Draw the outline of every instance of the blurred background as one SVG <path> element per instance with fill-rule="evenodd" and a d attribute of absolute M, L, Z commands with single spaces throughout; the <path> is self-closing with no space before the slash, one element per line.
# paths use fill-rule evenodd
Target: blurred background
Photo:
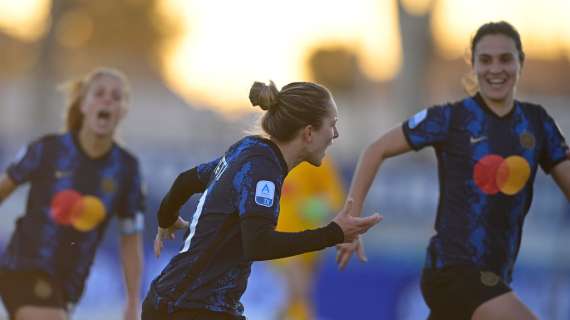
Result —
<path fill-rule="evenodd" d="M 179 237 L 158 261 L 151 253 L 152 241 L 157 224 L 154 217 L 159 202 L 178 173 L 217 156 L 256 125 L 260 113 L 249 105 L 248 92 L 253 81 L 274 80 L 279 87 L 293 81 L 306 80 L 320 82 L 331 89 L 338 103 L 340 137 L 329 150 L 347 187 L 360 151 L 376 137 L 424 107 L 465 97 L 461 79 L 468 73 L 469 40 L 481 23 L 506 19 L 519 29 L 527 56 L 517 98 L 543 104 L 567 135 L 570 129 L 570 0 L 357 0 L 347 1 L 325 0 L 244 0 L 240 1 L 220 0 L 0 0 L 0 164 L 3 170 L 16 156 L 18 149 L 42 134 L 63 130 L 64 96 L 56 89 L 60 83 L 102 65 L 123 69 L 131 81 L 133 97 L 130 112 L 121 127 L 120 139 L 140 158 L 148 190 L 148 209 L 146 213 L 144 290 L 182 243 Z M 336 269 L 333 249 L 327 249 L 320 263 L 314 298 L 319 319 L 383 319 L 406 320 L 425 319 L 428 311 L 421 298 L 418 282 L 426 247 L 433 230 L 438 193 L 435 160 L 432 148 L 386 162 L 368 197 L 365 212 L 381 211 L 386 219 L 364 237 L 369 259 L 365 265 L 353 261 L 343 273 Z M 525 225 L 522 247 L 516 267 L 513 285 L 518 294 L 542 319 L 569 320 L 570 312 L 570 206 L 550 177 L 538 172 L 534 201 Z M 84 296 L 74 313 L 74 319 L 120 319 L 123 297 L 122 273 L 117 253 L 118 233 L 115 225 L 111 225 L 94 264 Z M 283 278 L 267 263 L 255 263 L 244 300 L 247 319 L 274 319 L 286 296 Z M 0 254 L 13 230 L 15 219 L 24 212 L 27 189 L 24 185 L 0 206 Z M 189 219 L 193 211 L 190 202 L 182 214 Z M 4 310 L 0 310 L 0 319 L 7 318 Z"/>

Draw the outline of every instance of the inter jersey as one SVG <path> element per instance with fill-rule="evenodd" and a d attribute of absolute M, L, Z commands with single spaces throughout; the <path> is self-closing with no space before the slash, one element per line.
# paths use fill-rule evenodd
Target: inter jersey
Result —
<path fill-rule="evenodd" d="M 467 264 L 494 271 L 508 283 L 512 280 L 513 267 L 519 251 L 524 220 L 532 201 L 534 179 L 539 165 L 547 174 L 556 164 L 567 159 L 568 147 L 562 134 L 553 120 L 542 106 L 516 101 L 511 112 L 503 116 L 495 115 L 479 95 L 455 103 L 431 107 L 416 114 L 402 125 L 406 139 L 412 148 L 418 150 L 426 146 L 433 146 L 437 156 L 440 187 L 440 196 L 435 227 L 436 235 L 432 237 L 428 249 L 426 266 L 439 268 L 448 265 Z"/>
<path fill-rule="evenodd" d="M 198 177 L 206 187 L 199 201 L 190 223 L 189 231 L 180 251 L 153 282 L 150 295 L 156 304 L 167 304 L 171 310 L 197 308 L 239 316 L 243 314 L 244 309 L 240 299 L 246 288 L 252 262 L 244 258 L 239 221 L 230 225 L 222 232 L 222 228 L 232 218 L 243 218 L 248 215 L 260 215 L 277 223 L 281 188 L 287 172 L 287 166 L 278 147 L 272 141 L 256 136 L 248 136 L 234 144 L 221 158 L 197 167 Z M 189 274 L 204 254 L 212 257 L 205 267 L 194 275 Z"/>
<path fill-rule="evenodd" d="M 144 196 L 138 163 L 135 157 L 115 143 L 109 152 L 97 159 L 90 158 L 82 150 L 73 134 L 68 133 L 59 135 L 48 135 L 28 145 L 20 154 L 17 160 L 8 167 L 7 174 L 15 184 L 31 183 L 25 213 L 17 220 L 15 230 L 3 255 L 0 260 L 0 268 L 21 271 L 39 271 L 47 273 L 63 286 L 66 300 L 77 303 L 81 295 L 99 243 L 112 216 L 117 216 L 120 222 L 120 228 L 125 234 L 138 232 L 142 228 L 144 204 Z"/>

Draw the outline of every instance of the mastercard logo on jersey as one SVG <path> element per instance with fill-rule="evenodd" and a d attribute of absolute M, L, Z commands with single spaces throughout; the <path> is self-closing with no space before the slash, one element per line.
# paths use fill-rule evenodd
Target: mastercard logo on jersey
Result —
<path fill-rule="evenodd" d="M 67 189 L 59 192 L 52 199 L 50 210 L 50 216 L 55 222 L 61 225 L 70 225 L 78 231 L 85 232 L 95 229 L 104 219 L 106 215 L 106 210 L 104 205 L 99 198 L 89 195 L 82 196 L 79 192 L 71 189 Z"/>
<path fill-rule="evenodd" d="M 490 154 L 480 159 L 476 164 L 474 168 L 473 177 L 475 183 L 483 193 L 492 195 L 501 192 L 508 195 L 514 195 L 524 188 L 530 176 L 530 166 L 527 160 L 523 157 L 514 155 L 506 158 L 494 154 Z"/>

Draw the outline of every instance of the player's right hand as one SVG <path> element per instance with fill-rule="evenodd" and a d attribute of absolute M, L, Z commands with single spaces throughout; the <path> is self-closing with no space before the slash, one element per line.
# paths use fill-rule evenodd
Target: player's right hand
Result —
<path fill-rule="evenodd" d="M 163 242 L 165 240 L 171 240 L 175 239 L 175 235 L 176 231 L 181 230 L 186 230 L 189 226 L 189 222 L 179 217 L 176 221 L 171 227 L 165 228 L 158 227 L 157 233 L 154 242 L 154 253 L 156 257 L 159 257 L 162 249 L 164 245 Z"/>
<path fill-rule="evenodd" d="M 353 203 L 353 199 L 348 199 L 345 206 L 337 215 L 333 220 L 333 221 L 339 225 L 342 230 L 344 234 L 344 243 L 350 243 L 354 241 L 359 235 L 364 233 L 370 228 L 380 222 L 383 218 L 380 214 L 376 213 L 370 216 L 366 217 L 355 217 L 350 214 L 352 207 Z"/>

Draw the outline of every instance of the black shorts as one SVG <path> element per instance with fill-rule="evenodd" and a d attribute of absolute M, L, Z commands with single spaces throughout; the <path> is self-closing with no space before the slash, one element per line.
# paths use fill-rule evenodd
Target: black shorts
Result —
<path fill-rule="evenodd" d="M 206 309 L 185 309 L 177 310 L 172 313 L 168 313 L 167 308 L 165 305 L 155 306 L 152 300 L 152 292 L 149 292 L 143 303 L 141 319 L 144 320 L 245 320 L 246 318 L 242 316 L 235 316 L 227 313 L 210 311 Z M 151 287 L 150 291 L 154 290 Z"/>
<path fill-rule="evenodd" d="M 513 290 L 498 275 L 490 271 L 480 270 L 471 266 L 450 266 L 439 269 L 424 269 L 422 273 L 421 284 L 421 289 L 424 299 L 430 310 L 429 320 L 470 320 L 476 309 L 485 302 Z"/>
<path fill-rule="evenodd" d="M 63 293 L 62 286 L 57 283 L 46 273 L 35 271 L 14 271 L 0 270 L 0 296 L 11 318 L 14 318 L 17 310 L 24 306 L 35 306 L 42 307 L 59 308 L 67 311 L 68 305 Z"/>

